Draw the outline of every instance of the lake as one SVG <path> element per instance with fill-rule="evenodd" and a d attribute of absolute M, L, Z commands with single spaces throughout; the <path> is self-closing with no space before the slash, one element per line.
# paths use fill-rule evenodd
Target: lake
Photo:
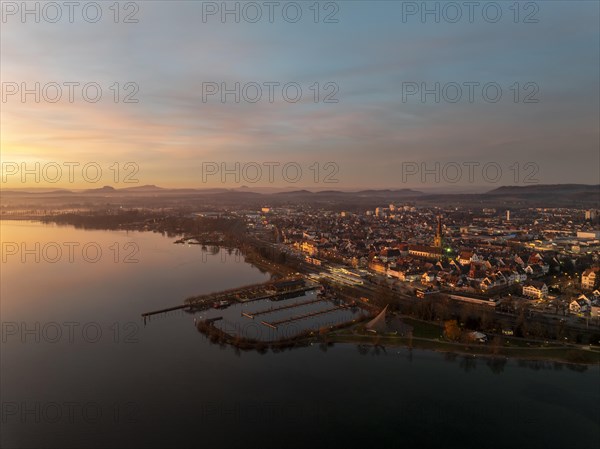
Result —
<path fill-rule="evenodd" d="M 22 221 L 0 221 L 2 246 L 0 301 L 2 332 L 0 382 L 2 408 L 0 446 L 36 448 L 183 447 L 383 447 L 594 448 L 600 439 L 600 369 L 597 365 L 581 368 L 553 363 L 475 358 L 402 348 L 377 348 L 355 344 L 318 345 L 266 354 L 213 344 L 194 327 L 194 314 L 178 311 L 152 317 L 144 324 L 140 313 L 180 304 L 186 297 L 269 280 L 269 275 L 246 263 L 242 258 L 225 250 L 205 252 L 200 245 L 173 245 L 175 239 L 149 232 L 93 231 Z"/>

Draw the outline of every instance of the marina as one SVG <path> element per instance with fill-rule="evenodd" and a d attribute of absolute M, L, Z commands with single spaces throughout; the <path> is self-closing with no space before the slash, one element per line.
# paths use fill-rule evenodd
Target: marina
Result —
<path fill-rule="evenodd" d="M 275 300 L 264 298 L 249 303 L 245 302 L 234 303 L 225 309 L 208 309 L 202 312 L 197 323 L 198 330 L 208 336 L 218 334 L 221 339 L 233 345 L 243 345 L 263 343 L 272 344 L 299 338 L 324 329 L 339 328 L 351 325 L 370 316 L 370 312 L 344 303 L 340 304 L 336 301 L 323 295 L 313 289 L 305 292 L 298 297 Z M 217 313 L 224 318 L 220 321 L 209 322 Z"/>

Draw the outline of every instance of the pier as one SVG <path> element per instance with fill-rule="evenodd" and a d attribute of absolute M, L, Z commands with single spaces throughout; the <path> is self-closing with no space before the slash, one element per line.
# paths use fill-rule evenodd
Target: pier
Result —
<path fill-rule="evenodd" d="M 190 307 L 189 305 L 185 304 L 181 305 L 180 305 L 162 309 L 154 311 L 144 313 L 143 312 L 141 316 L 145 318 L 149 316 L 168 312 L 181 309 L 186 309 Z"/>
<path fill-rule="evenodd" d="M 279 325 L 283 324 L 287 324 L 292 322 L 301 320 L 328 313 L 347 308 L 346 304 L 341 306 L 338 306 L 331 308 L 319 311 L 308 313 L 303 315 L 295 316 L 288 318 L 272 322 L 261 321 L 261 324 L 265 325 L 274 329 L 277 329 Z"/>
<path fill-rule="evenodd" d="M 253 319 L 255 317 L 261 315 L 279 311 L 294 308 L 312 304 L 313 304 L 325 301 L 322 299 L 315 299 L 289 305 L 266 309 L 261 310 L 256 312 L 242 312 L 242 316 Z"/>
<path fill-rule="evenodd" d="M 140 314 L 144 318 L 154 315 L 181 309 L 186 309 L 189 311 L 211 307 L 213 303 L 223 301 L 235 301 L 241 303 L 245 303 L 267 299 L 271 300 L 275 300 L 285 299 L 298 296 L 308 291 L 318 289 L 319 285 L 314 285 L 306 286 L 304 278 L 293 278 L 291 279 L 285 279 L 258 284 L 247 285 L 247 286 L 187 298 L 183 304 Z"/>
<path fill-rule="evenodd" d="M 318 288 L 317 286 L 306 286 L 304 279 L 298 278 L 296 279 L 287 279 L 251 285 L 197 296 L 186 299 L 186 304 L 193 305 L 197 303 L 202 303 L 207 300 L 215 301 L 226 300 L 233 300 L 239 302 L 245 302 L 254 301 L 262 299 L 276 299 L 287 294 L 301 293 L 310 290 Z M 266 291 L 270 293 L 265 295 Z"/>
<path fill-rule="evenodd" d="M 268 299 L 277 301 L 278 300 L 285 299 L 300 295 L 308 291 L 314 290 L 319 287 L 306 287 L 290 291 L 276 293 L 258 297 L 254 298 L 244 299 L 237 299 L 238 302 L 242 303 L 246 303 L 251 302 Z"/>

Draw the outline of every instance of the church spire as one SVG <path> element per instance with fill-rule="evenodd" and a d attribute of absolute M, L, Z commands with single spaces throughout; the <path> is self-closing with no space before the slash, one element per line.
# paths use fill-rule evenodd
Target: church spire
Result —
<path fill-rule="evenodd" d="M 436 232 L 434 240 L 434 246 L 438 248 L 442 248 L 442 226 L 441 215 L 437 215 L 437 225 Z"/>

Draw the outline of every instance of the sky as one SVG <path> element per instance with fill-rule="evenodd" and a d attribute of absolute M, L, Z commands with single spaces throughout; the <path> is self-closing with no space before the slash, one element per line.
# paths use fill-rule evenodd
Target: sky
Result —
<path fill-rule="evenodd" d="M 460 2 L 345 1 L 235 2 L 168 1 L 82 2 L 72 10 L 65 2 L 27 2 L 25 16 L 23 2 L 2 2 L 0 74 L 2 83 L 0 150 L 3 188 L 97 188 L 108 184 L 117 188 L 153 184 L 164 187 L 231 188 L 242 186 L 321 190 L 375 188 L 460 191 L 474 189 L 488 190 L 503 185 L 600 183 L 600 1 L 478 2 L 473 6 Z"/>

